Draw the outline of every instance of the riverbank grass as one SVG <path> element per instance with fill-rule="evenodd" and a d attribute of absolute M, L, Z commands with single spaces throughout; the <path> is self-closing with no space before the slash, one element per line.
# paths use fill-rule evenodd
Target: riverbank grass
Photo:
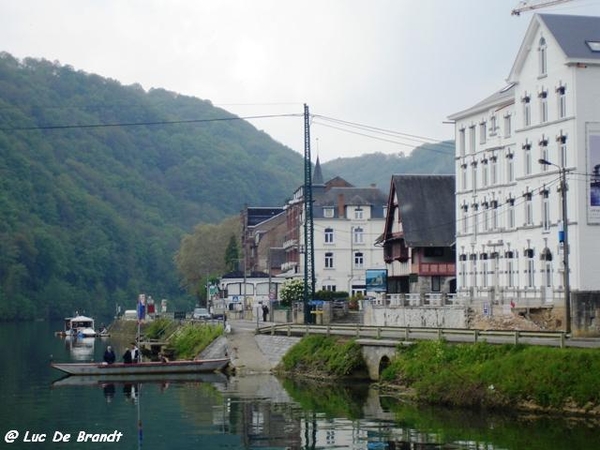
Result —
<path fill-rule="evenodd" d="M 181 326 L 169 339 L 168 348 L 173 351 L 176 359 L 193 359 L 217 338 L 223 334 L 223 328 L 222 324 L 217 325 L 207 324 L 201 324 L 189 323 Z"/>
<path fill-rule="evenodd" d="M 397 355 L 381 375 L 381 382 L 388 386 L 412 387 L 418 400 L 429 403 L 465 407 L 486 407 L 491 408 L 516 407 L 556 410 L 570 409 L 580 412 L 597 411 L 600 403 L 600 354 L 597 350 L 568 348 L 564 349 L 518 345 L 494 345 L 483 342 L 474 344 L 450 344 L 444 341 L 423 341 L 407 347 L 399 347 Z"/>
<path fill-rule="evenodd" d="M 360 345 L 353 340 L 345 340 L 328 336 L 313 335 L 305 337 L 288 351 L 284 356 L 278 370 L 289 373 L 295 373 L 318 378 L 341 377 L 352 377 L 366 373 L 366 365 L 362 357 Z"/>

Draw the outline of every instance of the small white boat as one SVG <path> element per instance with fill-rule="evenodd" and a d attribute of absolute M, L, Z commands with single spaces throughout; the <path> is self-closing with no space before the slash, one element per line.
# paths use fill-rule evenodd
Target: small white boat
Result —
<path fill-rule="evenodd" d="M 104 363 L 52 363 L 51 366 L 56 369 L 71 375 L 88 376 L 92 375 L 97 376 L 129 375 L 142 374 L 162 374 L 185 373 L 203 373 L 223 371 L 230 362 L 229 358 L 221 358 L 217 359 L 185 360 L 180 360 L 165 362 L 145 362 L 129 364 L 121 363 L 108 364 Z"/>
<path fill-rule="evenodd" d="M 64 336 L 83 337 L 95 337 L 97 334 L 94 327 L 94 319 L 81 315 L 77 315 L 73 317 L 69 317 L 64 319 L 64 331 L 57 333 Z"/>

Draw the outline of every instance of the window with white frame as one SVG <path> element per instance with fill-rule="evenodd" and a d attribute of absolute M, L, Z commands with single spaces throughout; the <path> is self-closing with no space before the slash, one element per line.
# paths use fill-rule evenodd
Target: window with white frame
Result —
<path fill-rule="evenodd" d="M 354 211 L 354 218 L 357 220 L 362 220 L 364 217 L 364 212 L 362 208 L 361 207 L 357 207 Z"/>
<path fill-rule="evenodd" d="M 561 167 L 567 167 L 567 138 L 566 136 L 561 134 L 557 139 L 558 146 L 559 152 L 559 159 Z"/>
<path fill-rule="evenodd" d="M 533 223 L 533 213 L 532 198 L 532 194 L 527 192 L 524 196 L 525 201 L 524 202 L 525 224 L 529 226 L 534 224 Z"/>
<path fill-rule="evenodd" d="M 333 252 L 329 252 L 325 253 L 325 268 L 332 269 L 330 268 L 334 268 L 334 256 Z"/>
<path fill-rule="evenodd" d="M 530 97 L 526 95 L 527 96 L 524 96 L 522 100 L 523 108 L 523 125 L 526 127 L 531 125 L 531 110 Z"/>
<path fill-rule="evenodd" d="M 515 213 L 514 200 L 513 198 L 509 198 L 507 202 L 507 223 L 506 225 L 508 229 L 514 229 L 515 227 Z"/>
<path fill-rule="evenodd" d="M 483 254 L 482 257 L 482 286 L 485 288 L 489 287 L 488 286 L 488 265 L 487 254 Z"/>
<path fill-rule="evenodd" d="M 334 216 L 334 209 L 332 208 L 324 208 L 323 213 L 324 217 L 327 218 L 333 218 Z"/>
<path fill-rule="evenodd" d="M 546 161 L 549 159 L 548 154 L 548 140 L 544 138 L 541 139 L 539 143 L 540 149 L 540 158 L 546 160 Z M 543 171 L 547 171 L 548 169 L 548 165 L 546 164 L 540 164 L 542 172 Z"/>
<path fill-rule="evenodd" d="M 479 139 L 480 144 L 485 144 L 487 135 L 487 125 L 485 121 L 484 121 L 480 123 L 479 131 L 480 139 L 480 141 Z"/>
<path fill-rule="evenodd" d="M 510 151 L 507 155 L 506 162 L 506 170 L 507 182 L 512 182 L 515 180 L 514 169 L 514 162 L 513 158 L 514 156 Z"/>
<path fill-rule="evenodd" d="M 468 167 L 466 163 L 464 163 L 460 165 L 461 171 L 460 169 L 461 177 L 461 189 L 466 191 L 467 187 L 467 167 Z"/>
<path fill-rule="evenodd" d="M 489 204 L 487 201 L 482 204 L 483 209 L 482 220 L 483 230 L 484 232 L 489 230 Z"/>
<path fill-rule="evenodd" d="M 498 182 L 498 170 L 497 157 L 493 155 L 490 159 L 490 181 L 491 185 L 496 185 Z"/>
<path fill-rule="evenodd" d="M 524 154 L 524 175 L 530 175 L 532 171 L 532 163 L 531 148 L 531 144 L 530 144 L 526 142 L 523 146 Z"/>
<path fill-rule="evenodd" d="M 566 90 L 565 86 L 560 86 L 557 88 L 558 104 L 558 116 L 560 119 L 565 118 L 567 114 L 566 107 Z"/>
<path fill-rule="evenodd" d="M 477 285 L 477 262 L 476 255 L 472 253 L 471 258 L 472 258 L 471 263 L 471 286 L 476 287 Z"/>
<path fill-rule="evenodd" d="M 466 145 L 465 128 L 461 128 L 458 133 L 459 137 L 459 147 L 460 157 L 464 157 L 466 153 Z"/>
<path fill-rule="evenodd" d="M 490 118 L 490 134 L 491 136 L 495 136 L 497 133 L 497 120 L 495 115 L 492 115 Z"/>
<path fill-rule="evenodd" d="M 473 203 L 472 208 L 473 209 L 472 216 L 472 227 L 473 233 L 477 234 L 478 232 L 478 219 L 479 221 L 478 212 L 478 205 Z"/>
<path fill-rule="evenodd" d="M 498 229 L 499 225 L 498 220 L 498 201 L 494 199 L 491 203 L 491 209 L 492 207 L 491 214 L 491 228 L 494 230 Z"/>
<path fill-rule="evenodd" d="M 540 122 L 545 124 L 548 120 L 548 111 L 547 90 L 546 92 L 545 90 L 540 92 L 539 96 L 540 106 Z"/>
<path fill-rule="evenodd" d="M 336 285 L 335 285 L 326 284 L 322 286 L 322 290 L 326 291 L 335 292 L 336 292 Z"/>
<path fill-rule="evenodd" d="M 465 261 L 461 261 L 460 264 L 460 283 L 462 287 L 466 286 L 466 277 L 467 265 Z"/>
<path fill-rule="evenodd" d="M 354 255 L 354 268 L 357 269 L 362 269 L 364 266 L 364 256 L 362 252 L 355 252 Z"/>
<path fill-rule="evenodd" d="M 527 260 L 527 270 L 526 268 L 527 274 L 527 287 L 530 288 L 534 288 L 535 286 L 535 262 L 533 257 L 528 257 Z"/>
<path fill-rule="evenodd" d="M 550 231 L 550 212 L 549 195 L 548 190 L 544 189 L 541 193 L 542 209 L 542 225 L 543 231 Z"/>
<path fill-rule="evenodd" d="M 485 157 L 482 161 L 481 167 L 482 177 L 482 187 L 484 187 L 488 186 L 488 161 Z"/>
<path fill-rule="evenodd" d="M 475 125 L 473 125 L 469 127 L 469 131 L 470 149 L 469 149 L 472 154 L 475 154 L 476 150 L 476 136 Z"/>
<path fill-rule="evenodd" d="M 475 191 L 477 190 L 477 161 L 473 161 L 471 164 L 472 172 L 472 190 Z"/>
<path fill-rule="evenodd" d="M 512 121 L 511 116 L 512 115 L 508 114 L 504 116 L 504 137 L 510 137 L 512 133 Z"/>
<path fill-rule="evenodd" d="M 463 234 L 467 234 L 468 230 L 468 204 L 467 206 L 466 204 L 462 206 L 462 232 Z"/>
<path fill-rule="evenodd" d="M 509 251 L 505 252 L 506 278 L 506 285 L 511 288 L 515 287 L 514 278 L 514 267 L 513 252 Z"/>
<path fill-rule="evenodd" d="M 362 227 L 354 227 L 353 232 L 353 243 L 356 244 L 363 244 L 364 242 L 364 231 Z"/>
<path fill-rule="evenodd" d="M 543 264 L 544 264 L 543 271 L 543 278 L 544 286 L 548 288 L 552 288 L 552 266 L 551 261 L 549 261 L 545 260 Z"/>
<path fill-rule="evenodd" d="M 324 241 L 326 244 L 330 244 L 334 242 L 334 230 L 331 228 L 325 228 L 324 233 Z"/>
<path fill-rule="evenodd" d="M 539 62 L 539 76 L 545 76 L 547 73 L 547 46 L 545 38 L 541 37 L 538 44 Z"/>

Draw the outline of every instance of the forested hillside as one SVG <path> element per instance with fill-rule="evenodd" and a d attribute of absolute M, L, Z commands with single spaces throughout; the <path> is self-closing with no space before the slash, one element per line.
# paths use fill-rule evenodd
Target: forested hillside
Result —
<path fill-rule="evenodd" d="M 416 148 L 407 156 L 403 154 L 396 154 L 392 155 L 380 153 L 374 153 L 352 158 L 340 158 L 321 164 L 325 176 L 340 176 L 356 186 L 368 186 L 374 182 L 384 193 L 388 191 L 392 175 L 397 174 L 454 174 L 455 170 L 454 163 L 454 141 L 446 141 L 435 144 L 424 144 Z"/>
<path fill-rule="evenodd" d="M 132 308 L 138 293 L 145 292 L 155 297 L 182 301 L 186 294 L 180 289 L 173 262 L 181 237 L 199 223 L 216 223 L 229 216 L 237 215 L 244 205 L 280 205 L 302 181 L 303 167 L 302 156 L 276 142 L 263 132 L 208 102 L 159 89 L 144 91 L 140 86 L 124 86 L 115 81 L 45 60 L 18 60 L 3 52 L 0 62 L 0 320 L 60 317 L 78 310 L 96 314 L 112 312 L 117 304 Z"/>

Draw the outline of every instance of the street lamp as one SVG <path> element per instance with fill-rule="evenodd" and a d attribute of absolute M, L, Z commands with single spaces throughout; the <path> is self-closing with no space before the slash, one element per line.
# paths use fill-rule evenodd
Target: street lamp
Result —
<path fill-rule="evenodd" d="M 567 198 L 566 194 L 567 190 L 566 175 L 566 168 L 557 165 L 544 159 L 539 159 L 538 162 L 543 165 L 548 165 L 556 167 L 560 172 L 560 188 L 562 204 L 562 228 L 563 226 L 562 240 L 559 229 L 559 242 L 563 242 L 563 255 L 564 273 L 563 271 L 564 289 L 565 315 L 566 324 L 565 325 L 565 330 L 567 334 L 571 332 L 571 312 L 570 289 L 569 250 L 568 229 Z"/>

